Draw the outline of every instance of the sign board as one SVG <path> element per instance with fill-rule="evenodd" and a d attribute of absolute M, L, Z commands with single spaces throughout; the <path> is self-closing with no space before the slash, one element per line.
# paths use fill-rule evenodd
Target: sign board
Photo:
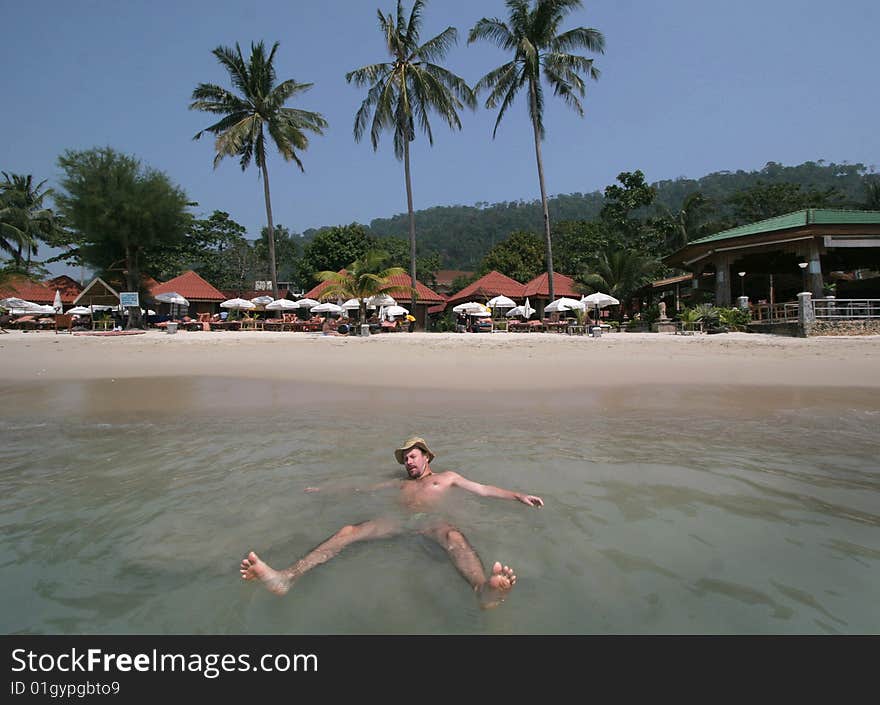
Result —
<path fill-rule="evenodd" d="M 138 292 L 120 292 L 120 302 L 121 306 L 126 307 L 139 307 L 139 297 Z"/>

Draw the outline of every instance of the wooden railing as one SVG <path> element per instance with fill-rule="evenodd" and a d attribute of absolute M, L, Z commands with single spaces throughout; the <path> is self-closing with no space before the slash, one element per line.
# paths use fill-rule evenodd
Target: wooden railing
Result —
<path fill-rule="evenodd" d="M 846 299 L 827 298 L 811 300 L 814 319 L 829 320 L 871 319 L 880 318 L 880 299 Z M 782 323 L 799 322 L 799 303 L 795 301 L 773 304 L 757 304 L 751 308 L 752 322 L 775 323 Z"/>

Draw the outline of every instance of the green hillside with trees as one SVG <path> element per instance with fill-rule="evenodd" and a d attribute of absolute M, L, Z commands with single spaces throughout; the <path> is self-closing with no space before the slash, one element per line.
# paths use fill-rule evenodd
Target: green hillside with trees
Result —
<path fill-rule="evenodd" d="M 876 185 L 880 179 L 863 164 L 838 164 L 819 161 L 789 167 L 773 162 L 756 171 L 716 172 L 697 179 L 681 178 L 651 183 L 656 192 L 652 203 L 638 214 L 673 220 L 678 216 L 686 200 L 695 193 L 701 194 L 701 227 L 704 234 L 805 207 L 880 207 Z M 437 207 L 416 211 L 415 217 L 419 254 L 439 254 L 442 268 L 476 270 L 488 250 L 515 232 L 541 233 L 542 218 L 540 201 L 518 201 Z M 606 200 L 599 191 L 555 196 L 549 200 L 550 217 L 555 237 L 566 230 L 567 221 L 596 221 Z M 406 213 L 387 218 L 374 219 L 369 225 L 368 232 L 379 238 L 386 236 L 407 237 L 408 225 Z M 306 240 L 315 234 L 315 230 L 304 233 Z M 873 201 L 867 192 L 873 183 Z M 556 270 L 565 271 L 558 263 Z"/>

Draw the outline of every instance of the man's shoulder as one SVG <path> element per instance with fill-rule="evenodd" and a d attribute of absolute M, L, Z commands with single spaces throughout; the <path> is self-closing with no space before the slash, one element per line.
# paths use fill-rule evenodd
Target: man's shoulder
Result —
<path fill-rule="evenodd" d="M 451 470 L 434 473 L 437 478 L 444 482 L 452 482 L 463 477 L 457 472 Z"/>

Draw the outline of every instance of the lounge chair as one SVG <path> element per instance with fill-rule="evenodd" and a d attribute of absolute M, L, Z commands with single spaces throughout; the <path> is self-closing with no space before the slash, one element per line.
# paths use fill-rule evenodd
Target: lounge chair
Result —
<path fill-rule="evenodd" d="M 59 314 L 55 316 L 54 323 L 54 327 L 56 335 L 61 330 L 65 330 L 69 333 L 72 333 L 73 323 L 73 315 L 69 314 Z"/>

